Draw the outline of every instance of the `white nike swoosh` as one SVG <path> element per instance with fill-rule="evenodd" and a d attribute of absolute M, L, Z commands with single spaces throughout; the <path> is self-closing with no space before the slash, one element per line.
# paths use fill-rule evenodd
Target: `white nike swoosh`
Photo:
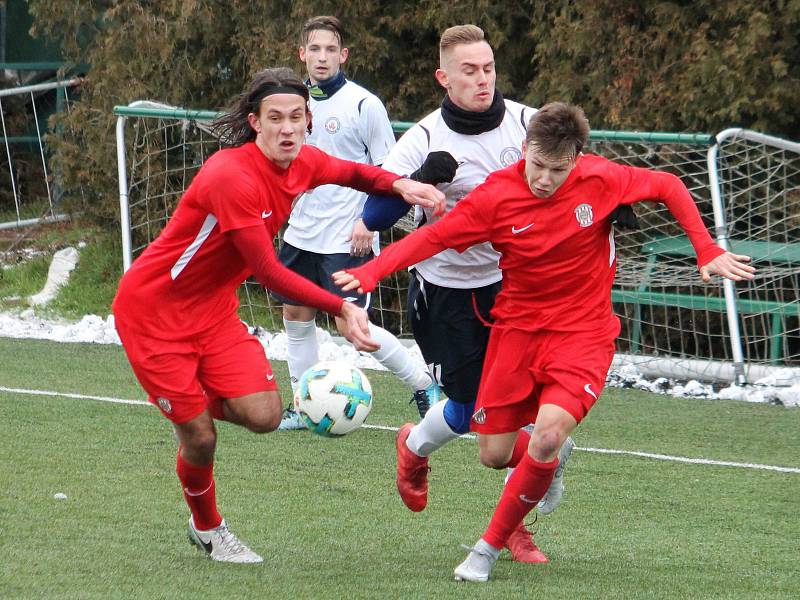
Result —
<path fill-rule="evenodd" d="M 526 495 L 522 494 L 518 497 L 524 502 L 530 504 L 537 504 L 539 500 L 533 500 L 529 499 Z"/>
<path fill-rule="evenodd" d="M 261 219 L 265 219 L 269 217 L 273 214 L 273 211 L 271 209 L 269 212 L 265 211 L 262 211 L 261 217 L 263 218 Z"/>
<path fill-rule="evenodd" d="M 535 224 L 533 222 L 529 224 L 528 225 L 521 228 L 517 228 L 514 226 L 512 226 L 512 234 L 518 234 L 525 231 L 530 228 Z"/>
<path fill-rule="evenodd" d="M 586 384 L 584 387 L 584 391 L 586 391 L 586 392 L 597 400 L 598 398 L 594 391 L 591 388 L 591 384 Z"/>
<path fill-rule="evenodd" d="M 268 374 L 266 377 L 266 378 L 268 381 L 272 381 L 275 377 L 275 375 L 273 374 Z"/>

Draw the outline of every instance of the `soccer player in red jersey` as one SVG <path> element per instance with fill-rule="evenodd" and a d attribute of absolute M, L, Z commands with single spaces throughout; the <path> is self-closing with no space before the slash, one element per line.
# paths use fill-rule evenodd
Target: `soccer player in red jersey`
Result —
<path fill-rule="evenodd" d="M 547 491 L 558 463 L 557 450 L 601 395 L 621 325 L 611 309 L 611 289 L 617 265 L 607 216 L 618 206 L 646 200 L 664 203 L 682 226 L 697 253 L 700 274 L 705 282 L 715 273 L 736 281 L 753 278 L 755 269 L 747 264 L 751 258 L 727 252 L 713 242 L 686 187 L 672 174 L 616 164 L 598 156 L 580 153 L 589 136 L 589 125 L 580 107 L 556 102 L 541 108 L 529 121 L 521 162 L 496 172 L 464 198 L 444 218 L 417 231 L 385 249 L 379 257 L 358 268 L 333 274 L 336 282 L 345 289 L 372 290 L 380 278 L 450 247 L 459 251 L 488 240 L 501 255 L 502 287 L 491 313 L 494 320 L 471 427 L 478 435 L 480 461 L 490 468 L 516 467 L 502 494 L 486 531 L 454 572 L 456 579 L 486 582 L 509 535 Z M 520 427 L 533 421 L 536 425 L 532 436 Z"/>
<path fill-rule="evenodd" d="M 298 195 L 321 184 L 337 184 L 365 191 L 398 194 L 410 203 L 443 207 L 444 196 L 432 186 L 401 178 L 380 168 L 337 159 L 303 143 L 306 130 L 311 128 L 307 86 L 288 68 L 262 70 L 255 76 L 231 112 L 214 123 L 223 145 L 231 146 L 212 155 L 199 170 L 163 231 L 123 276 L 113 305 L 116 326 L 132 368 L 149 398 L 173 424 L 178 440 L 177 471 L 190 512 L 189 538 L 215 560 L 242 563 L 259 562 L 263 559 L 235 537 L 217 510 L 213 466 L 216 438 L 214 419 L 227 420 L 258 433 L 273 431 L 280 422 L 282 407 L 275 378 L 262 346 L 238 318 L 237 288 L 251 274 L 265 287 L 341 318 L 346 322 L 345 335 L 360 350 L 374 350 L 379 346 L 370 338 L 366 312 L 283 267 L 275 255 L 272 239 L 285 222 Z"/>

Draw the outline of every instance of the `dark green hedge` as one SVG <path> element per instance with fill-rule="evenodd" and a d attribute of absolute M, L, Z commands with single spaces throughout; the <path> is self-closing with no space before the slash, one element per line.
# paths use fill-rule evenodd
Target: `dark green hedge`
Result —
<path fill-rule="evenodd" d="M 742 126 L 792 139 L 800 138 L 800 112 L 796 107 L 800 92 L 800 0 L 656 1 L 599 0 L 534 2 L 458 1 L 446 3 L 428 0 L 412 3 L 378 1 L 158 0 L 71 2 L 29 0 L 36 35 L 63 39 L 66 59 L 92 65 L 79 104 L 67 119 L 76 137 L 57 142 L 60 171 L 85 188 L 84 210 L 102 220 L 116 218 L 116 180 L 113 106 L 139 99 L 153 99 L 188 108 L 223 109 L 253 72 L 266 66 L 287 65 L 303 70 L 297 57 L 298 31 L 304 19 L 316 14 L 337 14 L 347 25 L 351 54 L 346 73 L 384 98 L 393 120 L 415 120 L 437 106 L 443 94 L 432 77 L 438 61 L 437 43 L 440 32 L 449 25 L 471 22 L 484 27 L 496 52 L 499 87 L 507 97 L 538 105 L 558 98 L 582 104 L 594 128 L 715 132 L 730 126 Z"/>

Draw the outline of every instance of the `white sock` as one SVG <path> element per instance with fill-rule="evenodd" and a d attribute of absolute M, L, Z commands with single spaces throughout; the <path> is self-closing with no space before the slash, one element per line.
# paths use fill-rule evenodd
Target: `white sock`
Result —
<path fill-rule="evenodd" d="M 432 381 L 431 376 L 414 362 L 410 354 L 395 336 L 386 330 L 370 322 L 369 329 L 371 337 L 379 343 L 381 347 L 371 354 L 378 362 L 408 385 L 415 391 L 428 388 Z"/>
<path fill-rule="evenodd" d="M 318 345 L 316 335 L 316 325 L 314 320 L 308 321 L 291 321 L 284 319 L 284 325 L 287 337 L 287 344 L 288 364 L 292 389 L 294 390 L 301 375 L 309 368 L 318 362 Z"/>
<path fill-rule="evenodd" d="M 475 550 L 480 550 L 489 554 L 496 560 L 498 559 L 501 549 L 495 547 L 489 544 L 481 537 L 474 546 Z"/>
<path fill-rule="evenodd" d="M 432 405 L 422 420 L 412 428 L 406 442 L 407 447 L 418 456 L 427 457 L 439 448 L 460 435 L 452 430 L 445 420 L 443 412 L 446 402 L 438 402 Z"/>

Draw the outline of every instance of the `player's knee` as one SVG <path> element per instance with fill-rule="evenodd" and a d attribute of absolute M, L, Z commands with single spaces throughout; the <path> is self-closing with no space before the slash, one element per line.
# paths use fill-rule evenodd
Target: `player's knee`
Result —
<path fill-rule="evenodd" d="M 550 461 L 557 455 L 564 438 L 559 431 L 552 429 L 540 432 L 535 428 L 533 438 L 532 457 L 538 461 Z"/>
<path fill-rule="evenodd" d="M 216 433 L 214 429 L 196 431 L 188 436 L 181 437 L 181 443 L 185 448 L 188 453 L 195 457 L 213 457 L 216 445 Z"/>
<path fill-rule="evenodd" d="M 510 457 L 505 450 L 486 448 L 481 448 L 479 454 L 480 461 L 483 466 L 494 469 L 502 469 L 506 467 L 510 461 Z"/>
<path fill-rule="evenodd" d="M 245 416 L 245 427 L 250 431 L 256 433 L 267 433 L 276 430 L 280 423 L 282 415 L 282 411 L 280 402 L 266 401 L 250 408 Z"/>
<path fill-rule="evenodd" d="M 281 420 L 281 412 L 266 412 L 255 415 L 251 415 L 248 419 L 245 426 L 250 431 L 254 433 L 268 433 L 277 429 Z"/>
<path fill-rule="evenodd" d="M 474 401 L 469 403 L 459 403 L 451 398 L 446 401 L 443 411 L 444 420 L 454 433 L 463 434 L 469 432 L 470 428 L 470 422 L 474 409 Z"/>

